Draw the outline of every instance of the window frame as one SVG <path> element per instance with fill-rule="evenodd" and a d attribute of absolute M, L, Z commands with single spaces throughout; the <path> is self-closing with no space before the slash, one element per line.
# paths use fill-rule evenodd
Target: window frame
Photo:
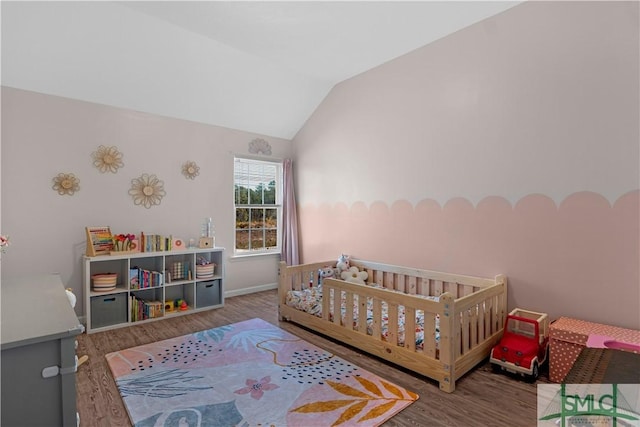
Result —
<path fill-rule="evenodd" d="M 267 255 L 280 254 L 282 246 L 282 228 L 283 174 L 283 160 L 279 159 L 268 159 L 257 157 L 239 155 L 235 155 L 233 167 L 233 210 L 234 223 L 233 242 L 233 257 L 249 257 L 259 255 Z M 236 194 L 238 182 L 236 166 L 238 161 L 259 165 L 264 164 L 276 167 L 275 180 L 275 204 L 236 204 Z M 242 229 L 237 227 L 237 213 L 238 209 L 257 209 L 276 209 L 277 220 L 276 223 L 276 246 L 267 248 L 263 246 L 261 249 L 251 249 L 251 233 L 252 229 L 250 220 L 248 229 Z M 245 230 L 249 232 L 249 249 L 238 249 L 237 244 L 237 236 L 239 230 Z M 254 230 L 262 230 L 263 234 L 272 228 L 263 227 Z M 263 242 L 266 243 L 266 236 Z"/>

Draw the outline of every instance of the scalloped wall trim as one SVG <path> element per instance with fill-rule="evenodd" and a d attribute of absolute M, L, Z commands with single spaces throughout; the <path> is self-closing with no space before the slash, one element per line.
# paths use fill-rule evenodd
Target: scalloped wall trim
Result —
<path fill-rule="evenodd" d="M 541 197 L 549 200 L 551 204 L 561 206 L 577 197 L 580 198 L 587 195 L 591 195 L 595 198 L 600 198 L 607 206 L 611 207 L 612 205 L 607 197 L 598 193 L 590 191 L 580 191 L 568 195 L 558 204 L 551 197 L 538 193 L 534 193 L 526 195 L 517 200 L 514 206 L 517 206 L 531 198 Z M 481 199 L 475 204 L 470 200 L 464 197 L 455 197 L 448 200 L 444 203 L 445 208 L 449 203 L 467 203 L 472 207 L 476 208 L 485 203 L 496 203 L 499 199 L 511 206 L 511 202 L 505 197 L 491 195 Z M 326 202 L 320 203 L 305 203 L 304 206 L 307 207 L 330 205 L 330 206 L 343 205 L 349 209 L 346 203 L 341 202 L 330 203 Z M 441 206 L 437 200 L 429 198 L 425 198 L 416 203 L 416 207 L 422 204 L 434 204 Z M 614 205 L 631 194 L 639 192 L 640 189 L 636 189 L 621 194 L 613 203 Z M 351 209 L 356 206 L 360 207 L 363 206 L 366 208 L 366 203 L 362 201 L 353 202 Z M 396 200 L 392 205 L 399 203 L 405 203 L 412 204 L 409 200 Z M 381 201 L 373 201 L 370 205 L 381 203 L 386 205 L 386 203 Z"/>
<path fill-rule="evenodd" d="M 333 258 L 342 253 L 348 253 L 355 257 L 408 266 L 490 277 L 503 272 L 509 279 L 509 308 L 520 307 L 549 313 L 552 318 L 566 316 L 640 330 L 640 189 L 622 195 L 612 206 L 601 194 L 590 192 L 576 192 L 557 205 L 549 196 L 532 194 L 522 198 L 513 206 L 503 197 L 486 197 L 475 206 L 465 198 L 454 198 L 442 205 L 428 198 L 415 205 L 403 200 L 392 203 L 374 202 L 368 207 L 360 201 L 349 207 L 344 203 L 312 205 L 306 204 L 300 208 L 301 254 L 304 262 Z"/>

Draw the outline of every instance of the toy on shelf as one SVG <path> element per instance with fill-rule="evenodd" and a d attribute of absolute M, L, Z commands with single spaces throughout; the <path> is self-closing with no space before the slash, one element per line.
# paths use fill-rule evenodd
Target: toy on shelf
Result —
<path fill-rule="evenodd" d="M 174 304 L 174 303 L 170 301 L 165 303 L 164 308 L 165 314 L 171 313 L 175 311 Z"/>

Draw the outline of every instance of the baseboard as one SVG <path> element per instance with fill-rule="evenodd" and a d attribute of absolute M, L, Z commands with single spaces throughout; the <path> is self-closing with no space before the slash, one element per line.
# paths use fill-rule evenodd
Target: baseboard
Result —
<path fill-rule="evenodd" d="M 276 289 L 278 288 L 278 283 L 272 283 L 236 290 L 224 291 L 224 297 L 227 298 L 249 294 L 259 292 Z"/>

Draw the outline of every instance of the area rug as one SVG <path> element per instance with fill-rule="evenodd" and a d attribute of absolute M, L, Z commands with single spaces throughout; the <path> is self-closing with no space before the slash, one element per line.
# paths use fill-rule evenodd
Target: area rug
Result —
<path fill-rule="evenodd" d="M 260 319 L 246 321 L 107 354 L 106 357 L 131 420 L 136 427 L 167 426 L 374 426 L 381 424 L 418 399 L 418 395 L 379 377 L 289 333 Z"/>

